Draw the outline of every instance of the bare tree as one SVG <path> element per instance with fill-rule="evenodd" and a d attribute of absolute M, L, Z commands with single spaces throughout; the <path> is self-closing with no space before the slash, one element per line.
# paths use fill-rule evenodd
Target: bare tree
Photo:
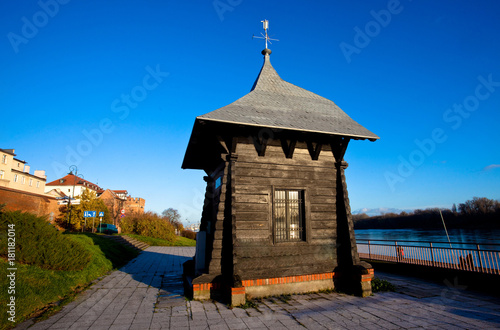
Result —
<path fill-rule="evenodd" d="M 473 197 L 473 199 L 459 204 L 459 209 L 461 214 L 470 216 L 473 215 L 483 215 L 497 211 L 500 207 L 500 202 L 496 201 L 497 200 L 490 199 L 483 197 L 481 198 L 477 197 Z"/>

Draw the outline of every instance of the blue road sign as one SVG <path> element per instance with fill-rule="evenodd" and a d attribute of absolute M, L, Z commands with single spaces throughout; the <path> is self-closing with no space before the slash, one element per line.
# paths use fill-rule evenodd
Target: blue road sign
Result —
<path fill-rule="evenodd" d="M 102 212 L 99 212 L 99 217 L 104 217 L 104 212 L 100 211 Z"/>
<path fill-rule="evenodd" d="M 96 211 L 84 211 L 84 215 L 85 219 L 87 217 L 96 217 Z"/>

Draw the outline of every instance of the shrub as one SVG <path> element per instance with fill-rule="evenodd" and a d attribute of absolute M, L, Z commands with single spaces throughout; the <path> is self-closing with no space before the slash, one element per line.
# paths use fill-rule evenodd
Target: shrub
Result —
<path fill-rule="evenodd" d="M 90 262 L 91 256 L 91 252 L 85 249 L 81 243 L 61 233 L 48 222 L 45 218 L 29 213 L 23 213 L 19 211 L 9 212 L 0 212 L 0 234 L 1 240 L 7 242 L 7 235 L 8 225 L 14 224 L 15 232 L 15 260 L 20 263 L 39 266 L 40 268 L 54 270 L 81 270 Z M 0 245 L 0 256 L 7 258 L 8 250 L 7 244 Z"/>
<path fill-rule="evenodd" d="M 194 240 L 196 239 L 196 233 L 194 231 L 188 230 L 183 230 L 181 234 L 181 236 Z"/>
<path fill-rule="evenodd" d="M 120 226 L 123 233 L 133 234 L 155 238 L 164 239 L 172 242 L 175 241 L 175 234 L 173 225 L 154 212 L 147 212 L 143 214 L 133 214 L 132 216 L 122 219 Z"/>

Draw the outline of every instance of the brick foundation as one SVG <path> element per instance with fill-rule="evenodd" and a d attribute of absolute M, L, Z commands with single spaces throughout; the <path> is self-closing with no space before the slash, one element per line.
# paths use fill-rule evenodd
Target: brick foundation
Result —
<path fill-rule="evenodd" d="M 302 293 L 312 292 L 330 289 L 334 289 L 334 284 L 335 272 L 326 273 L 289 276 L 261 279 L 242 280 L 242 287 L 234 287 L 225 288 L 222 284 L 217 282 L 209 283 L 200 283 L 192 285 L 193 293 L 193 299 L 198 300 L 205 300 L 210 299 L 225 292 L 229 295 L 231 306 L 237 306 L 245 303 L 247 298 L 256 298 L 276 295 Z"/>

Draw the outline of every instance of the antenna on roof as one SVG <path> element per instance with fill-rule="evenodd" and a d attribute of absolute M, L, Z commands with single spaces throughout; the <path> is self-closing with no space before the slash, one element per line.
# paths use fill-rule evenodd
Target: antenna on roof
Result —
<path fill-rule="evenodd" d="M 265 48 L 268 49 L 268 42 L 272 45 L 271 40 L 274 41 L 280 41 L 277 39 L 273 39 L 268 36 L 268 32 L 267 31 L 269 28 L 269 22 L 268 20 L 265 20 L 261 21 L 263 24 L 263 28 L 265 31 L 265 35 L 261 33 L 262 37 L 256 36 L 254 34 L 252 38 L 265 39 Z"/>

